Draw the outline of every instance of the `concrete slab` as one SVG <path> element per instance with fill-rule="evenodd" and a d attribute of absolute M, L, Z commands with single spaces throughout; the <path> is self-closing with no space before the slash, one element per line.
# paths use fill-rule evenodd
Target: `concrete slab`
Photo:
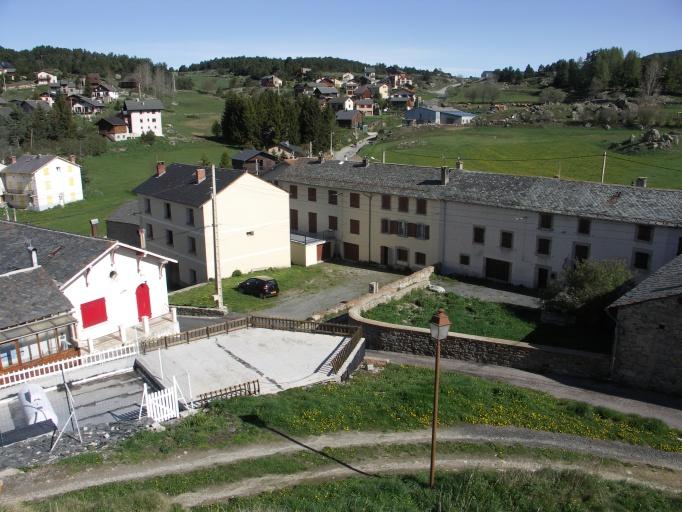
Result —
<path fill-rule="evenodd" d="M 275 393 L 284 389 L 317 383 L 329 379 L 330 370 L 329 361 L 347 337 L 283 331 L 256 328 L 237 331 L 166 349 L 157 351 L 138 357 L 138 364 L 142 365 L 149 374 L 166 386 L 170 385 L 174 375 L 185 397 L 189 398 L 189 383 L 187 377 L 189 373 L 193 396 L 258 379 L 261 387 L 261 393 Z"/>

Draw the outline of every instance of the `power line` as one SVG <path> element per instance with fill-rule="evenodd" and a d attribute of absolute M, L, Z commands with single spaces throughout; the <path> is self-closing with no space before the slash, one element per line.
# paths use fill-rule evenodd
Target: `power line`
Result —
<path fill-rule="evenodd" d="M 682 172 L 682 169 L 678 169 L 654 164 L 640 162 L 633 160 L 610 154 L 609 157 L 614 159 L 623 161 L 639 165 L 644 167 L 648 167 L 679 172 Z"/>
<path fill-rule="evenodd" d="M 471 161 L 492 162 L 519 162 L 542 161 L 569 160 L 574 159 L 602 157 L 604 154 L 579 155 L 556 157 L 536 158 L 514 159 L 495 159 L 473 158 L 469 158 L 465 156 L 457 155 L 459 156 L 444 155 L 440 156 L 436 155 L 426 155 L 414 153 L 409 153 L 399 150 L 393 150 L 402 155 L 437 159 L 441 158 L 450 159 L 459 158 L 466 161 L 473 162 Z"/>

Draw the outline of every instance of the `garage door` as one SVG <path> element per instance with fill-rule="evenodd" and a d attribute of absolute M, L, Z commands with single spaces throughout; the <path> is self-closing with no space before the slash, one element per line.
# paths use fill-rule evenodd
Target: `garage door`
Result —
<path fill-rule="evenodd" d="M 344 242 L 344 259 L 352 261 L 359 261 L 359 245 L 350 243 Z"/>
<path fill-rule="evenodd" d="M 486 278 L 492 279 L 500 281 L 509 282 L 510 278 L 510 268 L 511 266 L 509 262 L 494 259 L 490 258 L 486 258 L 485 274 Z"/>

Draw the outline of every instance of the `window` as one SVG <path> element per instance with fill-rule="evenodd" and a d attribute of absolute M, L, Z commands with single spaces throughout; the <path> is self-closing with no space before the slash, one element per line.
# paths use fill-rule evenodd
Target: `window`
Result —
<path fill-rule="evenodd" d="M 360 206 L 360 195 L 357 193 L 350 193 L 350 207 L 353 208 L 359 208 Z"/>
<path fill-rule="evenodd" d="M 416 208 L 416 213 L 419 214 L 426 215 L 427 213 L 427 200 L 425 199 L 417 199 Z"/>
<path fill-rule="evenodd" d="M 398 200 L 398 210 L 401 212 L 409 212 L 409 198 L 407 197 L 399 197 Z"/>
<path fill-rule="evenodd" d="M 107 321 L 106 303 L 105 298 L 101 298 L 85 303 L 81 304 L 80 309 L 83 322 L 83 327 L 85 328 L 102 323 Z"/>
<path fill-rule="evenodd" d="M 539 227 L 540 229 L 544 229 L 551 230 L 553 227 L 553 215 L 551 214 L 540 214 L 539 219 Z"/>
<path fill-rule="evenodd" d="M 682 237 L 681 237 L 679 238 L 678 239 L 678 245 L 676 254 L 678 255 L 682 255 Z"/>
<path fill-rule="evenodd" d="M 417 232 L 416 237 L 419 239 L 426 240 L 430 239 L 430 226 L 428 225 L 421 224 L 417 224 Z"/>
<path fill-rule="evenodd" d="M 406 226 L 406 233 L 408 237 L 415 237 L 416 239 L 417 233 L 417 224 L 413 223 L 407 223 Z"/>
<path fill-rule="evenodd" d="M 423 253 L 419 252 L 415 252 L 415 264 L 418 265 L 426 265 L 426 255 Z"/>
<path fill-rule="evenodd" d="M 646 225 L 638 225 L 636 229 L 636 240 L 642 241 L 651 242 L 653 237 L 653 227 Z"/>
<path fill-rule="evenodd" d="M 538 238 L 537 241 L 537 254 L 544 255 L 550 255 L 551 247 L 551 239 L 543 238 Z"/>
<path fill-rule="evenodd" d="M 195 226 L 194 212 L 194 208 L 187 208 L 186 211 L 186 219 L 187 225 Z"/>
<path fill-rule="evenodd" d="M 147 223 L 146 226 L 146 238 L 150 240 L 153 240 L 154 236 L 153 235 L 153 227 L 151 224 Z"/>
<path fill-rule="evenodd" d="M 197 282 L 197 273 L 195 269 L 189 269 L 189 273 L 190 281 L 191 284 L 196 284 Z"/>
<path fill-rule="evenodd" d="M 311 187 L 309 187 L 308 190 L 308 201 L 312 201 L 312 202 L 316 201 L 316 189 Z"/>
<path fill-rule="evenodd" d="M 574 259 L 580 261 L 588 259 L 589 255 L 589 245 L 579 244 L 575 244 L 574 249 Z"/>
<path fill-rule="evenodd" d="M 299 228 L 298 221 L 298 210 L 294 209 L 290 209 L 290 229 L 296 232 Z"/>
<path fill-rule="evenodd" d="M 144 200 L 144 209 L 145 213 L 151 214 L 151 203 L 150 199 L 146 198 Z"/>
<path fill-rule="evenodd" d="M 391 195 L 389 195 L 385 194 L 381 196 L 381 208 L 384 210 L 391 210 Z"/>
<path fill-rule="evenodd" d="M 500 247 L 505 248 L 511 249 L 513 246 L 513 232 L 501 231 L 500 236 Z"/>
<path fill-rule="evenodd" d="M 633 266 L 637 269 L 644 270 L 648 270 L 650 263 L 650 254 L 645 252 L 636 251 L 634 254 L 634 262 Z"/>
<path fill-rule="evenodd" d="M 578 233 L 581 234 L 589 235 L 591 230 L 591 220 L 589 219 L 583 218 L 579 218 L 578 221 Z"/>
<path fill-rule="evenodd" d="M 473 243 L 478 244 L 484 244 L 485 242 L 485 228 L 481 227 L 474 227 L 473 230 Z"/>
<path fill-rule="evenodd" d="M 328 229 L 334 231 L 338 230 L 338 220 L 336 216 L 329 216 L 328 219 Z"/>
<path fill-rule="evenodd" d="M 171 230 L 166 230 L 166 244 L 170 246 L 173 246 L 174 244 L 173 231 Z"/>
<path fill-rule="evenodd" d="M 409 262 L 408 257 L 409 253 L 407 249 L 405 248 L 397 248 L 396 251 L 396 257 L 397 261 L 404 262 Z"/>
<path fill-rule="evenodd" d="M 351 219 L 350 220 L 350 233 L 353 234 L 360 234 L 360 224 L 359 220 Z"/>
<path fill-rule="evenodd" d="M 389 232 L 389 220 L 387 219 L 381 219 L 381 223 L 380 232 L 383 234 L 388 234 Z"/>
<path fill-rule="evenodd" d="M 191 254 L 196 254 L 196 239 L 193 237 L 189 236 L 187 240 L 188 240 L 188 252 Z"/>
<path fill-rule="evenodd" d="M 290 184 L 289 189 L 290 198 L 297 199 L 298 193 L 297 185 L 291 185 Z"/>
<path fill-rule="evenodd" d="M 309 212 L 308 215 L 308 231 L 312 233 L 316 233 L 317 231 L 317 214 L 314 212 Z"/>
<path fill-rule="evenodd" d="M 164 202 L 164 218 L 169 219 L 173 218 L 172 217 L 171 207 L 170 203 L 166 202 L 165 204 Z"/>
<path fill-rule="evenodd" d="M 334 190 L 328 190 L 328 204 L 335 205 L 337 205 L 338 201 L 338 192 Z"/>
<path fill-rule="evenodd" d="M 462 265 L 467 265 L 467 267 L 470 263 L 470 256 L 466 254 L 460 254 L 459 259 L 459 263 Z"/>

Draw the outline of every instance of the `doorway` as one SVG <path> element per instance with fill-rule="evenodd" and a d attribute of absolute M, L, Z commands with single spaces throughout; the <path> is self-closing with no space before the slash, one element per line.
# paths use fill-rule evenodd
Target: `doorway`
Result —
<path fill-rule="evenodd" d="M 149 289 L 148 285 L 146 283 L 142 283 L 137 287 L 136 292 L 136 298 L 138 314 L 138 321 L 141 321 L 144 316 L 151 318 L 151 305 Z"/>

